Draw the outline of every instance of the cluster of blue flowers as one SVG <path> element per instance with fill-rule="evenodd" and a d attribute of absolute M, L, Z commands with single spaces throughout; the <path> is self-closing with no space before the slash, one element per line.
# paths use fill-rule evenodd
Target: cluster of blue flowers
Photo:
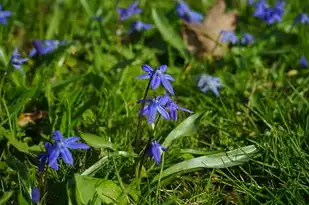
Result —
<path fill-rule="evenodd" d="M 138 8 L 138 3 L 139 2 L 135 1 L 127 8 L 118 8 L 117 10 L 120 17 L 120 20 L 123 21 L 127 19 L 136 14 L 140 14 L 142 11 L 142 9 Z M 141 21 L 136 21 L 132 23 L 131 28 L 128 33 L 130 34 L 131 33 L 134 31 L 140 32 L 144 30 L 148 30 L 154 27 L 150 24 L 144 23 Z"/>
<path fill-rule="evenodd" d="M 184 1 L 180 0 L 178 0 L 178 3 L 176 7 L 176 11 L 179 17 L 186 21 L 186 22 L 191 23 L 200 23 L 204 18 L 204 16 L 199 13 L 195 11 L 192 11 L 189 7 Z"/>
<path fill-rule="evenodd" d="M 236 36 L 235 32 L 231 31 L 221 31 L 221 35 L 220 42 L 225 43 L 237 44 L 239 42 L 244 45 L 252 44 L 254 42 L 254 38 L 251 34 L 247 33 L 244 33 L 241 39 L 240 39 Z"/>
<path fill-rule="evenodd" d="M 65 45 L 66 43 L 66 41 L 50 40 L 35 40 L 32 42 L 34 47 L 30 52 L 28 56 L 31 57 L 38 55 L 40 56 L 48 54 L 53 52 L 61 45 Z M 14 50 L 10 60 L 10 64 L 16 69 L 22 72 L 23 72 L 23 69 L 21 67 L 22 64 L 28 61 L 28 58 L 22 58 L 21 54 L 18 52 L 18 48 L 16 47 Z"/>
<path fill-rule="evenodd" d="M 172 100 L 170 96 L 175 94 L 174 90 L 170 81 L 174 81 L 174 78 L 168 74 L 165 73 L 167 69 L 167 65 L 162 65 L 154 69 L 150 67 L 152 66 L 147 65 L 143 65 L 141 69 L 147 73 L 136 77 L 139 79 L 149 79 L 149 84 L 152 90 L 156 90 L 161 84 L 165 88 L 167 92 L 162 96 L 156 96 L 151 99 L 143 99 L 138 101 L 138 103 L 142 103 L 142 109 L 138 112 L 142 115 L 145 116 L 150 124 L 154 124 L 157 118 L 157 113 L 159 113 L 163 118 L 167 120 L 171 119 L 173 120 L 177 120 L 177 110 L 180 110 L 191 113 L 193 112 L 178 105 Z M 162 146 L 156 141 L 155 141 L 150 144 L 148 151 L 149 155 L 153 157 L 156 163 L 159 164 L 161 160 L 161 150 L 166 151 L 166 147 Z"/>
<path fill-rule="evenodd" d="M 281 1 L 282 0 L 277 1 L 274 7 L 270 7 L 266 2 L 265 0 L 261 0 L 255 3 L 251 0 L 250 2 L 249 0 L 249 4 L 253 5 L 255 8 L 254 16 L 262 20 L 267 22 L 270 26 L 271 25 L 277 22 L 281 22 L 282 18 L 284 14 L 284 10 L 285 2 Z"/>
<path fill-rule="evenodd" d="M 7 18 L 11 16 L 12 16 L 12 12 L 4 10 L 3 9 L 1 5 L 0 6 L 0 23 L 6 25 L 7 23 Z"/>

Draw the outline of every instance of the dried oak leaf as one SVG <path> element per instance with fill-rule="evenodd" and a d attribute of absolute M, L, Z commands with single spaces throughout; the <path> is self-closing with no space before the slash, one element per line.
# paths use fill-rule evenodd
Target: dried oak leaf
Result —
<path fill-rule="evenodd" d="M 33 125 L 34 121 L 36 121 L 42 119 L 47 116 L 48 112 L 46 111 L 38 111 L 40 112 L 30 113 L 21 113 L 17 121 L 17 124 L 21 127 L 25 127 L 30 123 L 32 123 Z"/>
<path fill-rule="evenodd" d="M 223 44 L 219 42 L 220 34 L 221 31 L 234 31 L 236 27 L 236 12 L 234 11 L 227 13 L 225 11 L 226 5 L 224 0 L 216 0 L 215 4 L 208 10 L 207 16 L 202 23 L 198 24 L 190 24 L 185 22 L 182 34 L 190 52 L 199 57 L 204 57 L 208 55 L 219 57 L 223 56 L 225 51 L 227 47 L 227 44 Z"/>

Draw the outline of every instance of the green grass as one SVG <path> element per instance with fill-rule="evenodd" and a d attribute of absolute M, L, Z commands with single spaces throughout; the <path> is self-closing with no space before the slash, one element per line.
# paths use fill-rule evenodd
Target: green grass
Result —
<path fill-rule="evenodd" d="M 122 23 L 117 20 L 117 1 L 55 0 L 21 0 L 17 1 L 3 0 L 1 6 L 15 13 L 6 26 L 0 25 L 0 204 L 31 204 L 30 187 L 39 186 L 41 191 L 41 204 L 98 204 L 102 202 L 113 204 L 299 204 L 309 204 L 309 69 L 300 67 L 299 60 L 302 55 L 309 57 L 308 25 L 299 25 L 290 29 L 293 18 L 301 12 L 308 11 L 309 4 L 299 0 L 287 2 L 285 15 L 282 22 L 273 26 L 268 26 L 252 16 L 252 11 L 243 0 L 227 6 L 237 10 L 240 15 L 236 33 L 248 32 L 254 35 L 257 42 L 250 46 L 235 46 L 222 58 L 214 60 L 198 60 L 186 53 L 179 35 L 182 22 L 174 12 L 175 2 L 161 0 L 153 1 L 139 0 L 140 5 L 145 11 Z M 141 65 L 148 63 L 154 67 L 165 64 L 169 66 L 167 72 L 175 78 L 174 87 L 178 104 L 202 115 L 193 121 L 189 113 L 180 112 L 177 122 L 159 120 L 154 133 L 143 117 L 141 135 L 141 146 L 145 147 L 149 138 L 158 140 L 163 143 L 167 136 L 177 138 L 170 143 L 161 165 L 157 165 L 149 158 L 143 158 L 135 146 L 139 105 L 135 102 L 142 98 L 148 82 L 134 78 L 142 73 Z M 73 151 L 75 162 L 72 168 L 61 162 L 58 173 L 50 169 L 38 175 L 36 155 L 44 151 L 43 142 L 51 140 L 50 136 L 53 130 L 59 130 L 66 136 L 80 136 L 94 148 L 87 151 Z M 67 40 L 71 44 L 60 48 L 51 55 L 31 59 L 24 65 L 25 75 L 9 66 L 9 60 L 14 47 L 18 46 L 24 57 L 30 50 L 33 39 L 50 39 Z M 196 86 L 196 75 L 206 73 L 220 78 L 224 85 L 218 98 L 210 92 L 203 94 Z M 167 169 L 182 161 L 207 156 L 220 168 L 213 168 L 203 161 L 196 168 L 191 161 L 180 171 L 163 178 Z M 37 112 L 41 110 L 48 111 L 48 117 L 22 128 L 16 123 L 21 113 Z M 154 24 L 157 28 L 129 37 L 125 35 L 132 21 L 138 19 Z M 258 150 L 250 155 L 244 155 L 245 160 L 238 164 L 233 159 L 248 145 L 254 145 Z M 214 1 L 191 1 L 190 6 L 200 12 L 206 11 Z M 92 21 L 94 15 L 105 17 L 102 22 Z M 125 7 L 132 2 L 121 0 L 118 5 Z M 163 94 L 164 89 L 154 90 L 151 95 Z M 115 35 L 118 29 L 123 30 L 123 37 Z M 175 127 L 182 135 L 170 134 Z M 188 66 L 192 66 L 189 72 L 184 72 Z M 222 163 L 220 159 L 226 159 L 228 163 Z M 141 168 L 140 179 L 137 173 Z M 236 153 L 227 152 L 236 149 Z M 180 124 L 187 119 L 188 123 Z"/>

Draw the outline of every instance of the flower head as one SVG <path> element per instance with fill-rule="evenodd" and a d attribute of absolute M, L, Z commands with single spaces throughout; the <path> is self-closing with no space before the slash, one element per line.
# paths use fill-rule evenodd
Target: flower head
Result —
<path fill-rule="evenodd" d="M 38 203 L 40 199 L 40 192 L 38 188 L 37 187 L 33 187 L 31 191 L 31 198 L 34 203 Z"/>
<path fill-rule="evenodd" d="M 260 0 L 260 1 L 252 5 L 256 8 L 255 9 L 254 16 L 260 18 L 260 19 L 265 21 L 270 25 L 281 21 L 284 14 L 284 10 L 285 2 L 281 1 L 277 1 L 274 7 L 270 7 L 265 1 L 266 0 Z"/>
<path fill-rule="evenodd" d="M 179 17 L 180 17 L 189 23 L 198 23 L 202 21 L 204 17 L 200 13 L 193 11 L 191 11 L 189 7 L 184 1 L 180 0 L 179 0 L 177 5 L 176 7 L 176 11 Z"/>
<path fill-rule="evenodd" d="M 168 120 L 170 118 L 169 113 L 165 110 L 164 106 L 165 107 L 169 99 L 165 96 L 159 96 L 149 100 L 139 100 L 138 103 L 146 103 L 148 104 L 144 106 L 142 110 L 140 110 L 140 114 L 141 114 L 147 117 L 148 121 L 150 124 L 154 123 L 158 111 L 164 118 Z"/>
<path fill-rule="evenodd" d="M 299 14 L 299 15 L 295 17 L 294 21 L 293 25 L 294 23 L 294 25 L 298 23 L 305 24 L 309 24 L 309 18 L 307 14 L 303 13 Z"/>
<path fill-rule="evenodd" d="M 302 56 L 300 60 L 300 63 L 302 67 L 308 67 L 308 62 L 305 56 Z"/>
<path fill-rule="evenodd" d="M 238 40 L 238 38 L 233 31 L 221 31 L 221 34 L 222 36 L 220 40 L 222 43 L 231 42 L 232 44 L 236 44 Z"/>
<path fill-rule="evenodd" d="M 10 60 L 10 64 L 15 68 L 23 72 L 22 67 L 21 69 L 21 65 L 25 62 L 29 60 L 26 58 L 22 58 L 18 51 L 18 48 L 15 48 L 12 55 Z"/>
<path fill-rule="evenodd" d="M 87 144 L 76 142 L 76 141 L 80 140 L 80 137 L 73 137 L 63 138 L 63 136 L 60 131 L 55 131 L 52 135 L 52 137 L 55 142 L 55 143 L 51 148 L 50 153 L 48 153 L 48 162 L 50 167 L 55 166 L 55 162 L 56 163 L 58 158 L 62 158 L 66 164 L 73 166 L 73 158 L 71 153 L 69 149 L 86 149 L 90 148 Z"/>
<path fill-rule="evenodd" d="M 7 23 L 7 18 L 11 16 L 12 14 L 12 12 L 4 10 L 3 9 L 1 5 L 0 6 L 0 23 L 4 25 L 8 24 Z"/>
<path fill-rule="evenodd" d="M 150 66 L 145 64 L 145 65 L 142 66 L 142 70 L 143 70 L 148 73 L 146 74 L 144 74 L 137 77 L 139 79 L 151 79 L 150 86 L 151 84 L 152 89 L 154 89 L 158 88 L 158 87 L 161 83 L 167 91 L 171 94 L 173 95 L 174 93 L 173 87 L 169 81 L 174 81 L 174 78 L 171 76 L 167 74 L 165 74 L 167 67 L 166 65 L 162 65 L 157 68 L 158 69 L 153 70 Z"/>
<path fill-rule="evenodd" d="M 253 36 L 252 35 L 248 33 L 244 33 L 243 36 L 240 41 L 241 41 L 242 44 L 252 44 L 254 40 Z"/>
<path fill-rule="evenodd" d="M 131 4 L 128 8 L 118 8 L 117 10 L 120 16 L 120 20 L 123 21 L 128 18 L 136 14 L 138 14 L 142 12 L 142 9 L 138 8 L 137 9 L 138 3 L 136 0 L 135 2 Z"/>
<path fill-rule="evenodd" d="M 31 57 L 38 54 L 39 55 L 45 55 L 51 53 L 56 50 L 59 46 L 67 44 L 66 43 L 66 41 L 50 40 L 35 40 L 32 42 L 34 47 L 30 52 L 29 55 Z"/>
<path fill-rule="evenodd" d="M 130 29 L 129 34 L 133 32 L 134 30 L 140 32 L 144 30 L 148 30 L 154 27 L 153 26 L 153 25 L 141 22 L 142 21 L 135 21 L 137 22 L 133 22 L 131 26 L 131 31 Z"/>
<path fill-rule="evenodd" d="M 185 108 L 181 107 L 174 102 L 168 95 L 167 93 L 165 96 L 168 100 L 165 107 L 168 109 L 169 109 L 170 113 L 170 118 L 176 121 L 177 119 L 177 110 L 181 110 L 189 113 L 193 113 L 193 112 Z"/>
<path fill-rule="evenodd" d="M 205 93 L 209 90 L 210 90 L 217 96 L 219 96 L 219 93 L 218 88 L 222 87 L 222 85 L 219 78 L 210 76 L 205 74 L 203 74 L 199 76 L 198 80 L 197 85 L 201 90 L 201 91 Z"/>
<path fill-rule="evenodd" d="M 154 159 L 157 164 L 160 164 L 161 160 L 161 152 L 163 151 L 167 151 L 167 148 L 166 147 L 159 144 L 159 142 L 156 141 L 152 142 L 149 146 L 147 152 L 148 150 L 148 155 Z"/>

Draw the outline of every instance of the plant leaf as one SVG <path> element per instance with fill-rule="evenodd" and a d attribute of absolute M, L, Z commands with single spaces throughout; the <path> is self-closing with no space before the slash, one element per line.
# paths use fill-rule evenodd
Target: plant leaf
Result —
<path fill-rule="evenodd" d="M 127 204 L 127 202 L 125 198 L 125 195 L 121 193 L 123 192 L 121 188 L 114 183 L 113 181 L 109 180 L 104 180 L 97 188 L 96 186 L 96 190 L 100 199 L 101 199 L 102 203 L 107 204 L 113 203 L 122 205 L 123 204 Z"/>
<path fill-rule="evenodd" d="M 106 141 L 104 138 L 105 137 L 100 137 L 96 135 L 89 133 L 81 133 L 81 138 L 89 145 L 95 148 L 108 148 L 112 150 L 114 150 L 116 149 L 114 145 L 114 144 L 111 143 Z"/>
<path fill-rule="evenodd" d="M 204 114 L 204 112 L 200 113 L 197 113 L 192 115 L 179 124 L 174 130 L 172 130 L 166 138 L 163 144 L 164 146 L 168 147 L 172 142 L 173 141 L 181 137 L 190 136 L 196 133 L 197 131 L 197 126 L 201 118 Z"/>
<path fill-rule="evenodd" d="M 13 194 L 13 191 L 8 191 L 10 192 L 4 192 L 1 197 L 0 200 L 0 205 L 5 205 L 6 203 L 10 198 Z"/>
<path fill-rule="evenodd" d="M 156 8 L 152 8 L 152 17 L 156 26 L 163 37 L 166 41 L 179 51 L 182 56 L 186 59 L 188 58 L 188 52 L 184 43 L 184 42 L 178 34 L 170 25 L 165 17 L 157 12 Z"/>
<path fill-rule="evenodd" d="M 101 180 L 93 177 L 86 176 L 82 176 L 78 174 L 75 174 L 75 178 L 76 188 L 75 192 L 76 196 L 76 201 L 79 205 L 90 204 L 90 202 L 95 205 L 99 205 L 101 204 L 100 200 L 97 195 L 96 190 L 96 186 L 98 186 L 100 184 Z"/>
<path fill-rule="evenodd" d="M 82 205 L 87 204 L 91 204 L 100 205 L 101 203 L 108 204 L 112 203 L 119 204 L 127 204 L 127 200 L 123 197 L 125 196 L 123 193 L 122 189 L 112 181 L 88 176 L 84 176 L 77 174 L 75 174 L 76 192 L 76 199 L 77 203 Z"/>
<path fill-rule="evenodd" d="M 199 157 L 181 162 L 174 165 L 168 168 L 163 171 L 160 177 L 162 178 L 181 172 L 189 172 L 197 170 L 195 169 L 210 168 L 225 168 L 233 166 L 236 166 L 248 161 L 253 154 L 257 152 L 257 148 L 253 145 L 248 145 L 250 146 L 247 146 L 230 151 L 226 152 L 227 153 L 223 152 L 211 155 Z M 156 175 L 153 180 L 152 183 L 158 180 L 160 175 Z"/>
<path fill-rule="evenodd" d="M 207 54 L 215 56 L 223 56 L 227 46 L 219 42 L 220 36 L 220 32 L 224 30 L 225 31 L 234 31 L 236 27 L 236 12 L 225 13 L 226 5 L 224 0 L 216 0 L 213 6 L 207 11 L 207 16 L 201 24 L 194 24 L 184 23 L 183 38 L 187 45 L 190 52 L 195 54 L 199 57 L 203 58 Z"/>

